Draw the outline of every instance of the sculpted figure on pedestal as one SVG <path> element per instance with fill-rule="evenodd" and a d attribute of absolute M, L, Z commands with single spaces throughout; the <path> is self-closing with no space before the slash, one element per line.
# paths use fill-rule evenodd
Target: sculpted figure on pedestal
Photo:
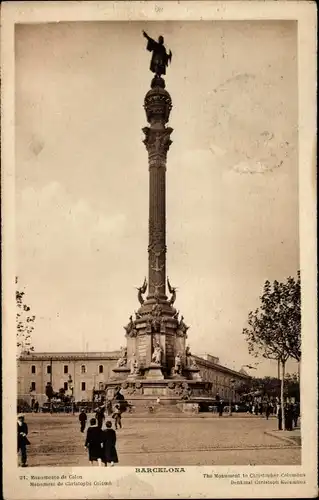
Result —
<path fill-rule="evenodd" d="M 170 283 L 169 278 L 167 278 L 167 283 L 169 292 L 171 293 L 171 297 L 169 301 L 169 303 L 171 306 L 175 303 L 176 297 L 176 292 L 177 288 L 176 287 L 172 287 Z"/>
<path fill-rule="evenodd" d="M 181 374 L 182 366 L 182 362 L 180 353 L 178 353 L 175 357 L 175 364 L 173 370 L 174 374 Z"/>
<path fill-rule="evenodd" d="M 130 373 L 131 375 L 135 375 L 138 374 L 139 370 L 139 367 L 137 359 L 135 355 L 135 353 L 133 353 L 130 364 Z"/>
<path fill-rule="evenodd" d="M 156 364 L 161 364 L 162 353 L 162 349 L 160 346 L 159 342 L 156 342 L 152 356 L 151 361 Z"/>
<path fill-rule="evenodd" d="M 186 346 L 186 353 L 185 351 L 186 357 L 186 363 L 188 367 L 194 368 L 198 368 L 198 367 L 195 360 L 192 355 L 190 349 L 190 345 Z"/>
<path fill-rule="evenodd" d="M 139 312 L 135 311 L 135 319 L 140 319 L 142 316 Z"/>
<path fill-rule="evenodd" d="M 138 299 L 141 305 L 144 303 L 143 293 L 144 295 L 147 289 L 147 281 L 145 276 L 143 285 L 141 287 L 137 287 L 138 293 Z"/>
<path fill-rule="evenodd" d="M 172 52 L 167 53 L 164 44 L 164 40 L 163 36 L 159 36 L 158 41 L 156 41 L 147 35 L 148 34 L 143 30 L 143 35 L 147 40 L 147 47 L 146 47 L 148 51 L 152 52 L 152 56 L 150 65 L 150 69 L 155 75 L 159 77 L 166 74 L 166 68 L 172 59 Z"/>
<path fill-rule="evenodd" d="M 189 328 L 189 326 L 187 326 L 184 322 L 184 316 L 181 316 L 181 319 L 179 325 L 179 330 L 185 334 L 186 334 L 186 333 Z"/>
<path fill-rule="evenodd" d="M 126 330 L 126 334 L 130 337 L 132 337 L 136 336 L 137 332 L 135 328 L 135 323 L 133 320 L 132 316 L 130 316 L 129 321 L 129 323 L 123 328 Z"/>
<path fill-rule="evenodd" d="M 117 363 L 117 367 L 122 367 L 126 365 L 127 363 L 127 348 L 125 347 L 121 347 L 121 356 L 118 361 Z"/>

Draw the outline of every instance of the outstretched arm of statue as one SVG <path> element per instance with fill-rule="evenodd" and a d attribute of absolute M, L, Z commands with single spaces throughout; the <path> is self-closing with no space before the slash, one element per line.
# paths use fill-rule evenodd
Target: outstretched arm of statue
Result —
<path fill-rule="evenodd" d="M 144 37 L 149 40 L 152 40 L 147 34 L 144 30 L 142 32 Z"/>

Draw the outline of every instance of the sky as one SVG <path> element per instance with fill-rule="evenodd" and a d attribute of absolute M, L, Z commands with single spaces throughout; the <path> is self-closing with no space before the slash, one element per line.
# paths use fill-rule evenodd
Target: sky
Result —
<path fill-rule="evenodd" d="M 283 21 L 207 21 L 201 22 L 89 22 L 16 25 L 16 207 L 17 273 L 27 301 L 36 317 L 33 343 L 36 351 L 93 351 L 114 350 L 124 343 L 124 326 L 138 305 L 136 287 L 141 285 L 147 272 L 148 214 L 148 162 L 141 129 L 147 125 L 143 101 L 152 77 L 149 67 L 150 56 L 141 32 L 145 29 L 152 38 L 164 34 L 166 48 L 173 51 L 172 63 L 167 72 L 166 87 L 174 101 L 169 124 L 174 130 L 167 162 L 167 272 L 172 285 L 178 287 L 176 306 L 190 326 L 189 341 L 193 353 L 218 355 L 222 364 L 236 369 L 255 361 L 249 355 L 243 333 L 249 311 L 257 308 L 265 280 L 284 280 L 299 269 L 298 193 L 297 32 L 295 23 Z M 276 364 L 258 359 L 257 370 L 252 375 L 276 375 Z M 287 370 L 295 371 L 295 365 L 290 363 Z"/>

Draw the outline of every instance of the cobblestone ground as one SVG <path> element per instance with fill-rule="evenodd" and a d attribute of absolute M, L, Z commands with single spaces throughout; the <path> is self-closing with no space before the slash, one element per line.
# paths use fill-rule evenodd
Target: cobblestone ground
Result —
<path fill-rule="evenodd" d="M 265 418 L 245 416 L 241 417 L 180 418 L 134 417 L 123 415 L 123 429 L 117 431 L 117 447 L 120 465 L 133 466 L 160 465 L 166 466 L 175 465 L 295 465 L 301 464 L 301 448 L 293 442 L 285 441 L 266 433 L 276 430 L 276 419 L 272 418 L 267 421 Z M 84 466 L 89 465 L 86 451 L 84 447 L 85 434 L 80 433 L 77 415 L 26 414 L 26 421 L 29 426 L 29 437 L 31 444 L 28 448 L 28 466 Z"/>

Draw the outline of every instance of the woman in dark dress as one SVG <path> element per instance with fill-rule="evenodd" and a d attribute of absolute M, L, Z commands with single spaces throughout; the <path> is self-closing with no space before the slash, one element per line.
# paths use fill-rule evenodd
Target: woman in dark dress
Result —
<path fill-rule="evenodd" d="M 116 433 L 114 429 L 112 429 L 112 422 L 107 420 L 106 424 L 106 428 L 103 432 L 103 457 L 102 459 L 106 467 L 109 462 L 112 467 L 116 463 L 118 463 L 118 457 L 116 449 Z"/>
<path fill-rule="evenodd" d="M 98 465 L 101 465 L 102 459 L 102 454 L 103 450 L 102 449 L 103 435 L 101 429 L 97 425 L 96 419 L 93 417 L 90 421 L 90 426 L 87 430 L 87 434 L 85 443 L 85 447 L 88 449 L 89 455 L 89 460 L 92 466 L 96 462 L 98 462 Z"/>

